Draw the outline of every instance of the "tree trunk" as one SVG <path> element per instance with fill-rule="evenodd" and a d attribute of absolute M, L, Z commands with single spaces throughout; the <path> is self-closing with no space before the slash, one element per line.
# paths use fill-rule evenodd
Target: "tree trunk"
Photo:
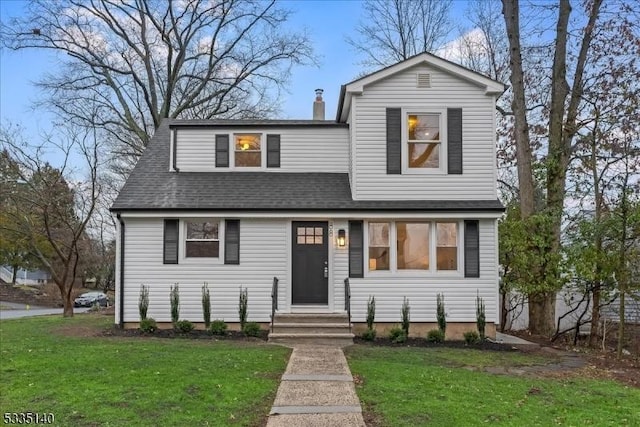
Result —
<path fill-rule="evenodd" d="M 17 278 L 18 266 L 14 265 L 12 267 L 12 285 L 16 285 Z"/>
<path fill-rule="evenodd" d="M 74 304 L 71 293 L 68 293 L 64 295 L 63 300 L 63 317 L 73 317 L 74 315 Z"/>
<path fill-rule="evenodd" d="M 553 333 L 555 329 L 555 316 L 556 292 L 547 292 L 545 293 L 536 293 L 528 295 L 529 329 L 531 333 L 550 337 Z"/>
<path fill-rule="evenodd" d="M 501 302 L 500 324 L 500 332 L 504 332 L 505 330 L 507 318 L 508 311 L 506 306 L 507 300 L 508 302 L 507 293 L 505 292 L 500 292 L 501 299 L 502 303 Z"/>
<path fill-rule="evenodd" d="M 513 92 L 512 109 L 514 116 L 514 136 L 516 153 L 521 219 L 526 219 L 534 213 L 534 191 L 532 167 L 532 152 L 529 135 L 529 128 L 526 113 L 526 105 L 524 75 L 521 53 L 519 17 L 519 5 L 518 0 L 503 0 L 503 14 L 505 21 L 509 43 L 510 55 L 510 65 L 511 73 L 510 80 Z"/>

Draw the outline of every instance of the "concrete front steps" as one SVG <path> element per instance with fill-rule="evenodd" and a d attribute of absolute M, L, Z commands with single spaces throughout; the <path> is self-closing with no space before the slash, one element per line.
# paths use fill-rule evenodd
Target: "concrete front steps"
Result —
<path fill-rule="evenodd" d="M 280 313 L 275 315 L 273 326 L 273 331 L 269 333 L 269 342 L 290 345 L 310 344 L 319 345 L 326 345 L 345 346 L 353 344 L 353 333 L 351 333 L 348 318 L 346 313 L 310 313 L 298 314 Z"/>

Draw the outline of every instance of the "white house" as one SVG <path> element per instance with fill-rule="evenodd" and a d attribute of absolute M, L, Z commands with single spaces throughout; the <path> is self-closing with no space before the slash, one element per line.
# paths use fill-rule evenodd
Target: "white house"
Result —
<path fill-rule="evenodd" d="M 336 120 L 324 120 L 324 105 L 320 90 L 314 104 L 314 120 L 165 120 L 155 134 L 111 209 L 118 216 L 116 322 L 126 327 L 137 327 L 140 284 L 150 286 L 149 315 L 160 322 L 170 322 L 169 289 L 175 282 L 180 284 L 181 318 L 202 323 L 201 288 L 206 281 L 211 291 L 212 318 L 221 318 L 230 323 L 238 322 L 239 287 L 248 288 L 250 321 L 271 323 L 273 283 L 277 277 L 277 313 L 285 323 L 297 314 L 314 313 L 334 320 L 346 314 L 346 278 L 350 289 L 350 315 L 356 330 L 364 325 L 368 296 L 377 297 L 376 322 L 380 331 L 398 323 L 404 296 L 411 303 L 411 336 L 435 327 L 437 293 L 445 296 L 449 338 L 475 328 L 477 294 L 486 303 L 487 335 L 493 336 L 498 319 L 498 269 L 497 218 L 504 212 L 496 191 L 495 100 L 505 90 L 502 84 L 426 52 L 342 86 Z"/>

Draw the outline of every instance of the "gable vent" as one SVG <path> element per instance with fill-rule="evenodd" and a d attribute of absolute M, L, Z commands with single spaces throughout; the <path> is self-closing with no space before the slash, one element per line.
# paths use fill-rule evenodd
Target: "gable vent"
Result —
<path fill-rule="evenodd" d="M 426 73 L 418 73 L 417 76 L 417 87 L 420 88 L 430 88 L 431 86 L 431 78 L 430 74 Z"/>

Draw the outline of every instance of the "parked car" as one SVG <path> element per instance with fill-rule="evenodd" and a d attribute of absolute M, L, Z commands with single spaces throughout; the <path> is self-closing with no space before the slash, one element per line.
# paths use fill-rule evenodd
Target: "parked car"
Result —
<path fill-rule="evenodd" d="M 105 307 L 109 305 L 109 298 L 105 293 L 101 292 L 88 292 L 82 294 L 74 300 L 74 307 L 91 307 L 95 305 L 98 305 L 102 307 Z"/>

